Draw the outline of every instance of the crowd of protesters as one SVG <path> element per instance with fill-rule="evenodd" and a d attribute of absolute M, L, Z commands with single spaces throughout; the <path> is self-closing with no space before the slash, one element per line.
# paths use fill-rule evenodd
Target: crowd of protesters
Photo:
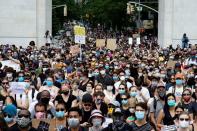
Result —
<path fill-rule="evenodd" d="M 150 36 L 144 36 L 140 45 L 129 45 L 127 40 L 129 35 L 123 32 L 115 33 L 109 32 L 105 34 L 101 31 L 87 30 L 87 44 L 82 46 L 82 60 L 78 59 L 79 55 L 73 56 L 70 52 L 69 48 L 73 43 L 71 37 L 64 38 L 65 42 L 62 48 L 56 48 L 49 43 L 39 49 L 35 45 L 32 40 L 27 48 L 19 47 L 12 45 L 0 45 L 0 62 L 8 60 L 20 65 L 21 70 L 17 71 L 10 67 L 0 65 L 0 77 L 1 81 L 0 94 L 0 108 L 1 112 L 0 119 L 0 131 L 32 131 L 41 130 L 48 131 L 50 124 L 42 121 L 44 119 L 52 120 L 53 119 L 59 123 L 54 130 L 61 131 L 161 131 L 194 131 L 197 121 L 197 55 L 195 46 L 181 48 L 177 46 L 176 50 L 171 47 L 163 49 L 158 46 L 154 37 Z M 110 50 L 105 47 L 97 48 L 95 42 L 97 38 L 117 38 L 118 48 L 114 51 Z M 15 93 L 10 87 L 11 82 L 27 82 L 23 93 Z M 33 127 L 32 119 L 41 120 L 38 127 Z"/>

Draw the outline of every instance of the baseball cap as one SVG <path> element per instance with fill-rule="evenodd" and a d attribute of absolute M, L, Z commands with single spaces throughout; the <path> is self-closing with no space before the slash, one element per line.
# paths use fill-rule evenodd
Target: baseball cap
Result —
<path fill-rule="evenodd" d="M 93 100 L 92 96 L 88 93 L 84 94 L 82 98 L 82 102 L 87 103 L 92 103 L 93 101 Z"/>
<path fill-rule="evenodd" d="M 115 106 L 116 107 L 120 107 L 120 103 L 119 102 L 114 100 L 115 101 L 111 101 L 109 104 L 110 106 L 110 104 Z"/>
<path fill-rule="evenodd" d="M 183 78 L 183 74 L 179 73 L 178 72 L 175 76 L 175 79 L 180 78 L 182 79 Z"/>

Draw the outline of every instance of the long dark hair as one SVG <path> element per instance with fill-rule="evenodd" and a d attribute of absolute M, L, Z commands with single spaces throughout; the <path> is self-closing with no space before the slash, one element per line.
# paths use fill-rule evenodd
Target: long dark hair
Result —
<path fill-rule="evenodd" d="M 8 130 L 8 126 L 4 119 L 3 115 L 1 113 L 0 115 L 0 131 L 7 131 Z"/>
<path fill-rule="evenodd" d="M 176 98 L 174 94 L 170 93 L 166 95 L 164 108 L 165 109 L 169 110 L 168 99 L 168 97 L 172 96 L 175 100 L 176 102 Z"/>

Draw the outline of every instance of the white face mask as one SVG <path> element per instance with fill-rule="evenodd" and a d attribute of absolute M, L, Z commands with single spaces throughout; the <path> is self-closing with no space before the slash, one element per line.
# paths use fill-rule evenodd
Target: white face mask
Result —
<path fill-rule="evenodd" d="M 190 123 L 188 122 L 190 121 L 184 121 L 186 120 L 180 121 L 179 119 L 179 126 L 182 128 L 188 128 Z"/>
<path fill-rule="evenodd" d="M 113 87 L 114 86 L 107 86 L 107 90 L 110 91 L 112 91 Z"/>
<path fill-rule="evenodd" d="M 125 76 L 121 76 L 120 79 L 122 81 L 126 80 L 125 79 Z"/>
<path fill-rule="evenodd" d="M 100 72 L 103 76 L 105 74 L 105 70 L 101 70 Z"/>

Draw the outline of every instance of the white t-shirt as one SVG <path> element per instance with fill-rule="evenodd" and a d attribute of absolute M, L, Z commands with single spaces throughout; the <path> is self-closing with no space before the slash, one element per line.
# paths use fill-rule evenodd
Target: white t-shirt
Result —
<path fill-rule="evenodd" d="M 145 101 L 142 96 L 138 95 L 141 93 L 144 97 L 146 100 L 147 102 L 150 98 L 150 94 L 148 89 L 144 87 L 143 86 L 136 96 L 137 101 L 140 102 L 145 102 Z"/>
<path fill-rule="evenodd" d="M 118 90 L 121 83 L 121 81 L 119 81 L 115 83 L 114 86 L 116 90 Z M 126 82 L 127 86 L 128 89 L 132 87 L 132 83 L 128 82 Z"/>

